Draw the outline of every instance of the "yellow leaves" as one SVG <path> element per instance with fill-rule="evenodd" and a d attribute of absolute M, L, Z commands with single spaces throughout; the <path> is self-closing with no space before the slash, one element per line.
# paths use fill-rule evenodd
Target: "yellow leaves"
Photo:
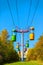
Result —
<path fill-rule="evenodd" d="M 3 33 L 1 34 L 6 36 L 8 33 L 6 29 L 5 29 L 1 32 Z"/>
<path fill-rule="evenodd" d="M 42 36 L 40 36 L 39 40 L 38 38 L 39 42 L 43 42 L 43 34 Z"/>
<path fill-rule="evenodd" d="M 29 49 L 27 53 L 27 59 L 30 60 L 43 60 L 43 35 L 41 36 L 40 37 L 37 43 L 36 43 L 34 48 L 33 49 Z"/>
<path fill-rule="evenodd" d="M 31 60 L 35 58 L 34 53 L 33 55 L 34 51 L 34 48 L 32 48 L 28 50 L 27 52 L 27 56 L 26 56 L 28 61 L 29 60 L 31 59 Z"/>
<path fill-rule="evenodd" d="M 8 34 L 7 30 L 3 30 L 0 35 L 1 39 L 2 42 L 5 43 L 7 38 Z"/>
<path fill-rule="evenodd" d="M 10 40 L 8 40 L 8 34 L 7 30 L 3 30 L 0 35 L 0 55 L 2 55 L 3 59 L 3 61 L 9 62 L 10 61 L 14 61 L 17 60 L 15 61 L 19 60 L 19 57 L 17 53 L 16 53 L 14 49 L 13 42 Z M 18 58 L 18 59 L 16 58 L 17 56 Z M 1 57 L 0 56 L 0 58 L 1 58 Z M 1 60 L 0 59 L 0 61 L 1 61 Z"/>

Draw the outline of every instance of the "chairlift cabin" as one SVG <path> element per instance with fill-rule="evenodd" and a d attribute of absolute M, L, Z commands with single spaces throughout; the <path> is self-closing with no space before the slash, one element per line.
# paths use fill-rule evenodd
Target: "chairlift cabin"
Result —
<path fill-rule="evenodd" d="M 19 45 L 16 46 L 16 47 L 18 50 L 19 52 L 20 50 Z"/>
<path fill-rule="evenodd" d="M 34 40 L 34 27 L 31 27 L 30 30 L 30 35 L 29 36 L 30 40 Z"/>
<path fill-rule="evenodd" d="M 29 41 L 27 41 L 26 44 L 26 48 L 30 47 L 29 46 Z"/>
<path fill-rule="evenodd" d="M 12 30 L 13 33 L 11 39 L 14 43 L 16 40 L 16 30 Z"/>

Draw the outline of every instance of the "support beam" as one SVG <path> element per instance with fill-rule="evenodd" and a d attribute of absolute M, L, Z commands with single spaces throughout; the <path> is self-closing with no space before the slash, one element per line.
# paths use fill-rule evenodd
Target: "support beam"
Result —
<path fill-rule="evenodd" d="M 21 61 L 24 61 L 24 33 L 21 33 L 21 46 L 22 44 L 21 53 Z"/>

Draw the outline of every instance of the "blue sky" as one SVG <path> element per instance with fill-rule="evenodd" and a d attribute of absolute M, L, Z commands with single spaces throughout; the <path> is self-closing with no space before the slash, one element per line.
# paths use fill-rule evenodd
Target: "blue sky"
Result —
<path fill-rule="evenodd" d="M 17 0 L 18 14 L 18 18 L 17 15 L 16 2 L 16 0 L 9 0 L 10 5 L 12 13 L 14 20 L 15 25 L 19 27 L 21 29 L 26 29 L 30 24 L 35 10 L 37 3 L 38 0 L 32 0 L 32 1 L 30 13 L 29 20 L 28 17 L 29 14 L 28 13 L 30 5 L 30 2 L 31 0 Z M 12 29 L 16 28 L 15 27 L 13 24 L 12 18 L 10 13 L 8 5 L 7 0 L 0 0 L 0 31 L 4 30 L 2 29 L 7 29 L 8 32 L 11 37 L 12 33 Z M 42 36 L 43 30 L 43 0 L 39 0 L 39 4 L 36 12 L 33 20 L 31 26 L 34 26 L 35 30 L 34 32 L 35 34 L 35 40 L 31 41 L 29 40 L 29 45 L 30 43 L 29 47 L 31 48 L 34 47 L 35 43 L 37 42 L 39 37 L 40 37 L 41 34 Z M 16 43 L 17 42 L 21 42 L 21 34 L 19 33 L 17 33 L 17 40 L 14 44 L 15 47 Z M 29 34 L 29 33 L 25 33 L 27 34 L 24 34 L 24 44 L 27 42 L 25 41 L 29 39 Z M 27 24 L 27 20 L 28 18 L 28 22 Z"/>

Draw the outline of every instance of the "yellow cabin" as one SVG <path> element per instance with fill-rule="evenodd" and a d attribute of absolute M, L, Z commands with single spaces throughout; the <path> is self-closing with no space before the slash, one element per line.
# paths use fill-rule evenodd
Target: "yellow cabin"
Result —
<path fill-rule="evenodd" d="M 30 33 L 30 37 L 29 35 L 30 40 L 34 40 L 34 33 Z"/>

